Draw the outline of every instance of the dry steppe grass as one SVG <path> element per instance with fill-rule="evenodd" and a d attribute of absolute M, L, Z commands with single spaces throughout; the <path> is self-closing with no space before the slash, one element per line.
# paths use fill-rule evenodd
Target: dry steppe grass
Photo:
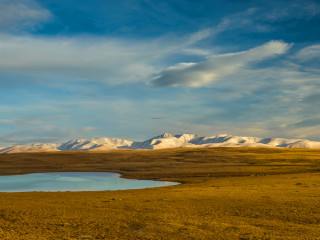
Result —
<path fill-rule="evenodd" d="M 0 174 L 16 174 L 36 172 L 71 171 L 105 171 L 118 172 L 129 178 L 170 180 L 182 182 L 182 185 L 150 189 L 95 192 L 66 192 L 48 193 L 42 192 L 20 193 L 0 193 L 0 239 L 320 239 L 320 150 L 296 149 L 240 148 L 219 148 L 205 149 L 182 148 L 150 151 L 115 151 L 95 153 L 81 152 L 37 153 L 0 155 Z"/>

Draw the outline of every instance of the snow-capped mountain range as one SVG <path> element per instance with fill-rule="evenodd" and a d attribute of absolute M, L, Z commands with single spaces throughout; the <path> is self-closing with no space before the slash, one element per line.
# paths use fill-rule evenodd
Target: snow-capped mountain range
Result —
<path fill-rule="evenodd" d="M 103 151 L 119 149 L 159 149 L 185 147 L 262 147 L 270 147 L 293 148 L 320 148 L 320 142 L 313 141 L 302 139 L 269 138 L 246 137 L 223 134 L 210 137 L 204 137 L 193 134 L 184 134 L 176 135 L 168 133 L 163 134 L 144 141 L 134 141 L 116 138 L 97 138 L 73 140 L 63 143 L 37 143 L 30 145 L 17 145 L 3 149 L 0 149 L 0 154 L 26 152 L 37 152 L 60 151 Z"/>

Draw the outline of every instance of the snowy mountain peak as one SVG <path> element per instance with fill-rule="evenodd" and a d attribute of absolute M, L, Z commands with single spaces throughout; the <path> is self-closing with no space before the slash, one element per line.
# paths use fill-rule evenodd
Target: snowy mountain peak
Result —
<path fill-rule="evenodd" d="M 179 135 L 174 136 L 180 139 L 184 139 L 186 141 L 190 141 L 190 140 L 195 138 L 199 138 L 199 136 L 195 134 L 182 134 L 180 135 Z"/>
<path fill-rule="evenodd" d="M 219 134 L 215 136 L 219 138 L 222 137 L 226 137 L 231 136 L 232 138 L 232 135 L 224 134 Z"/>
<path fill-rule="evenodd" d="M 160 149 L 167 148 L 190 147 L 268 147 L 297 148 L 316 148 L 320 149 L 320 142 L 306 140 L 304 139 L 267 138 L 263 138 L 239 136 L 234 136 L 226 134 L 221 134 L 210 137 L 205 137 L 194 134 L 182 134 L 176 135 L 169 133 L 165 133 L 141 142 L 117 138 L 109 138 L 105 137 L 85 139 L 72 140 L 65 143 L 35 143 L 30 145 L 22 146 L 18 145 L 3 149 L 0 149 L 0 154 L 8 153 L 29 152 L 67 151 L 103 151 L 119 149 Z"/>
<path fill-rule="evenodd" d="M 110 138 L 102 137 L 100 138 L 83 139 L 77 140 L 72 140 L 66 143 L 62 144 L 58 147 L 57 146 L 58 150 L 65 151 L 70 151 L 75 150 L 75 151 L 79 150 L 84 151 L 91 150 L 99 147 L 101 150 L 103 145 L 104 147 L 102 148 L 115 149 L 118 147 L 129 147 L 132 145 L 132 141 L 116 138 Z"/>
<path fill-rule="evenodd" d="M 164 133 L 158 136 L 153 137 L 152 139 L 166 138 L 170 138 L 176 136 L 174 134 L 168 133 Z"/>

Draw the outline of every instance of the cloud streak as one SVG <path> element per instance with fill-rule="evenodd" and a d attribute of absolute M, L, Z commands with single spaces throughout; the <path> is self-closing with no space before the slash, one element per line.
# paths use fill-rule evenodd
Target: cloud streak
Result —
<path fill-rule="evenodd" d="M 0 32 L 13 32 L 19 30 L 33 30 L 38 27 L 40 27 L 42 23 L 50 21 L 53 17 L 50 11 L 43 8 L 33 0 L 0 0 Z"/>
<path fill-rule="evenodd" d="M 26 37 L 2 36 L 0 44 L 0 70 L 7 72 L 12 72 L 51 76 L 58 75 L 71 76 L 80 79 L 95 81 L 116 82 L 128 82 L 132 80 L 144 78 L 152 72 L 152 66 L 142 59 L 150 58 L 151 52 L 151 48 L 140 54 L 142 45 L 138 44 L 133 44 L 130 46 L 124 42 L 113 40 L 101 40 L 86 38 L 42 38 Z"/>
<path fill-rule="evenodd" d="M 55 76 L 86 81 L 96 81 L 111 84 L 127 83 L 139 81 L 147 81 L 147 78 L 161 69 L 165 63 L 165 59 L 174 54 L 181 53 L 189 55 L 197 55 L 200 53 L 187 51 L 194 44 L 208 37 L 210 33 L 205 30 L 194 33 L 188 36 L 177 37 L 173 39 L 160 38 L 147 41 L 139 41 L 108 37 L 79 36 L 71 37 L 43 37 L 21 36 L 8 35 L 4 34 L 0 35 L 0 72 L 11 73 L 24 74 L 49 77 Z"/>
<path fill-rule="evenodd" d="M 320 5 L 318 2 L 314 1 L 310 0 L 312 1 L 304 1 L 303 3 L 300 1 L 292 1 L 290 5 L 286 3 L 285 6 L 280 7 L 273 9 L 267 13 L 263 16 L 263 19 L 268 21 L 273 22 L 285 21 L 293 19 L 309 19 L 320 14 Z"/>
<path fill-rule="evenodd" d="M 180 86 L 199 87 L 208 85 L 215 81 L 224 80 L 230 75 L 234 74 L 241 68 L 245 67 L 249 64 L 259 62 L 285 53 L 289 49 L 291 45 L 287 43 L 279 41 L 272 41 L 246 51 L 218 55 L 212 56 L 206 61 L 198 63 L 181 63 L 164 70 L 160 72 L 158 77 L 153 80 L 153 85 L 159 87 Z"/>
<path fill-rule="evenodd" d="M 302 49 L 296 54 L 294 58 L 302 62 L 304 62 L 315 59 L 320 59 L 320 44 L 316 44 L 314 45 L 313 45 L 306 47 Z"/>

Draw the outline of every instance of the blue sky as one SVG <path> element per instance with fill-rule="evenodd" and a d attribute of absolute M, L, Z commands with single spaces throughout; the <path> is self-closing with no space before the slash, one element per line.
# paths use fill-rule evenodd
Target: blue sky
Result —
<path fill-rule="evenodd" d="M 98 0 L 0 0 L 0 147 L 38 142 L 61 142 L 73 139 L 105 136 L 142 140 L 165 132 L 178 133 L 194 133 L 211 136 L 222 133 L 262 137 L 306 138 L 320 141 L 320 23 L 320 1 L 308 0 L 290 1 L 228 0 L 224 1 L 204 0 L 165 1 L 139 0 L 120 0 L 116 1 Z"/>

